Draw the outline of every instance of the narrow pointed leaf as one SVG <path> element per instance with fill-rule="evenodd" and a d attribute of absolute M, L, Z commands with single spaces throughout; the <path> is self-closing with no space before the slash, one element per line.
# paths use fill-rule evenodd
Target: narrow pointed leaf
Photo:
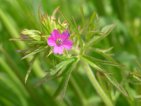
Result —
<path fill-rule="evenodd" d="M 91 59 L 87 59 L 89 58 L 83 56 L 81 59 L 86 62 L 91 66 L 98 71 L 103 72 L 105 71 L 93 62 L 89 60 Z"/>
<path fill-rule="evenodd" d="M 72 72 L 76 66 L 77 62 L 76 62 L 74 63 L 73 63 L 68 66 L 65 71 L 67 71 L 65 75 L 64 75 L 60 85 L 59 86 L 54 95 L 56 97 L 61 96 L 62 99 L 65 95 L 66 90 L 68 85 L 69 80 Z"/>
<path fill-rule="evenodd" d="M 26 83 L 28 78 L 32 70 L 32 68 L 34 61 L 36 57 L 37 56 L 33 57 L 33 58 L 30 63 L 30 65 L 25 77 L 25 85 Z"/>
<path fill-rule="evenodd" d="M 109 35 L 114 28 L 115 28 L 115 24 L 111 24 L 113 25 L 108 25 L 104 27 L 101 31 L 100 36 L 96 37 L 95 41 L 94 39 L 94 44 L 95 44 L 102 40 Z"/>
<path fill-rule="evenodd" d="M 128 94 L 126 90 L 113 78 L 109 75 L 107 74 L 105 74 L 106 77 L 112 85 L 116 87 L 124 96 L 128 97 Z"/>

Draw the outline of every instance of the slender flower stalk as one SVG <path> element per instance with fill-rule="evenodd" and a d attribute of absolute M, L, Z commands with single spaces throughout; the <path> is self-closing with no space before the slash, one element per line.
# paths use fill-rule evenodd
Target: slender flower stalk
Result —
<path fill-rule="evenodd" d="M 90 81 L 97 92 L 100 96 L 107 106 L 114 106 L 112 102 L 108 96 L 106 94 L 101 87 L 99 83 L 95 77 L 95 76 L 92 71 L 88 64 L 86 63 L 85 62 L 85 67 L 86 73 Z"/>

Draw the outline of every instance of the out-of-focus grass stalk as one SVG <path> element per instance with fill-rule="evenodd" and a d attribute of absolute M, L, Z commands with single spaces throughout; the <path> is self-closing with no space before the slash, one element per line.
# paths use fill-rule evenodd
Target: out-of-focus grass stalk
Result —
<path fill-rule="evenodd" d="M 72 77 L 74 76 L 71 76 L 70 81 L 70 86 L 71 84 L 73 91 L 74 89 L 74 93 L 75 91 L 82 104 L 82 106 L 86 106 L 87 101 L 82 92 L 80 88 L 77 84 L 74 78 Z"/>
<path fill-rule="evenodd" d="M 19 33 L 18 32 L 15 28 L 13 24 L 12 26 L 12 23 L 9 21 L 8 16 L 5 11 L 4 13 L 0 8 L 0 17 L 4 23 L 6 27 L 10 34 L 11 34 L 12 38 L 18 38 L 19 37 Z M 42 77 L 44 74 L 42 70 L 41 72 L 41 69 L 39 65 L 39 61 L 37 60 L 36 60 L 33 65 L 33 69 L 35 73 L 38 77 Z M 21 49 L 23 49 L 25 46 L 25 44 L 21 42 L 15 42 L 17 46 Z M 27 59 L 28 62 L 31 60 Z"/>
<path fill-rule="evenodd" d="M 22 84 L 21 84 L 19 79 L 18 78 L 10 68 L 6 63 L 4 59 L 0 57 L 0 65 L 4 68 L 4 72 L 5 70 L 6 72 L 9 76 L 14 82 L 17 86 L 17 87 L 23 91 L 24 92 L 20 92 L 26 95 L 25 96 L 29 95 L 27 93 L 27 92 Z M 1 51 L 1 50 L 0 49 L 0 51 Z"/>
<path fill-rule="evenodd" d="M 84 67 L 86 71 L 86 73 L 90 81 L 95 89 L 102 99 L 107 106 L 114 106 L 111 100 L 103 90 L 100 85 L 96 78 L 95 79 L 95 74 L 94 76 L 93 72 L 87 63 L 85 63 L 85 67 Z"/>
<path fill-rule="evenodd" d="M 127 14 L 126 9 L 127 0 L 111 0 L 113 8 L 113 9 L 117 15 L 120 20 L 124 22 L 127 17 L 126 16 L 126 12 Z"/>
<path fill-rule="evenodd" d="M 0 57 L 0 64 L 9 76 L 8 78 L 6 77 L 1 77 L 1 80 L 6 84 L 8 84 L 6 85 L 10 87 L 10 89 L 11 89 L 16 93 L 19 98 L 19 99 L 21 102 L 23 106 L 27 106 L 27 100 L 26 102 L 25 97 L 29 96 L 23 85 L 22 85 L 17 77 L 16 75 L 15 77 L 15 75 L 10 68 L 6 63 L 4 59 Z M 21 91 L 23 92 L 20 92 Z"/>
<path fill-rule="evenodd" d="M 20 102 L 22 106 L 28 106 L 27 102 L 23 95 L 21 94 L 21 90 L 20 92 L 18 88 L 17 90 L 17 86 L 16 88 L 15 84 L 11 84 L 14 82 L 12 80 L 7 77 L 3 76 L 1 76 L 1 81 L 8 86 L 6 87 L 11 89 L 9 90 L 11 90 L 17 95 L 18 99 Z"/>
<path fill-rule="evenodd" d="M 9 15 L 5 14 L 7 13 L 5 12 L 1 9 L 0 10 L 0 18 L 3 22 L 5 25 L 7 29 L 11 35 L 12 36 L 16 38 L 20 36 L 19 35 L 18 33 L 14 28 L 14 27 L 10 21 L 10 19 L 8 18 L 11 18 L 7 16 Z M 23 48 L 25 45 L 23 43 L 17 42 L 17 45 L 21 48 Z"/>
<path fill-rule="evenodd" d="M 23 84 L 25 88 L 30 95 L 31 97 L 34 101 L 35 102 L 38 104 L 43 104 L 43 102 L 36 94 L 35 92 L 34 94 L 34 91 L 31 86 L 27 85 L 29 86 L 26 86 L 22 77 L 19 73 L 19 69 L 12 59 L 5 50 L 4 50 L 1 46 L 0 51 L 5 57 L 8 63 L 12 68 L 14 71 L 16 75 L 19 79 L 22 84 L 22 86 Z"/>
<path fill-rule="evenodd" d="M 4 56 L 8 62 L 11 67 L 12 65 L 12 69 L 13 68 L 16 75 L 22 83 L 23 81 L 21 75 L 19 74 L 17 66 L 15 64 L 12 59 L 5 50 L 1 47 L 0 46 L 0 51 Z"/>
<path fill-rule="evenodd" d="M 105 10 L 104 1 L 102 0 L 92 0 L 92 1 L 95 6 L 97 10 L 99 15 L 101 16 L 105 16 L 106 14 Z"/>

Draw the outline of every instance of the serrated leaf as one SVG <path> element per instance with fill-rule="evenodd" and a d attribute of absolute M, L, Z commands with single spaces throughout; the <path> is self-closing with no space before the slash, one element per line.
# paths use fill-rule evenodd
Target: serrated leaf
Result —
<path fill-rule="evenodd" d="M 141 82 L 141 78 L 139 78 L 139 77 L 134 75 L 133 78 L 134 78 L 138 81 Z"/>
<path fill-rule="evenodd" d="M 31 61 L 30 64 L 30 65 L 26 74 L 25 79 L 25 85 L 26 83 L 28 78 L 32 70 L 32 68 L 34 61 L 36 57 L 37 56 L 34 56 Z"/>
<path fill-rule="evenodd" d="M 64 76 L 61 82 L 61 83 L 57 89 L 54 95 L 57 99 L 58 95 L 60 98 L 60 95 L 62 99 L 65 95 L 65 94 L 68 84 L 72 71 L 73 71 L 77 64 L 77 62 L 76 62 L 74 63 L 73 63 L 66 68 L 66 72 L 67 71 Z"/>
<path fill-rule="evenodd" d="M 104 27 L 101 31 L 100 36 L 96 37 L 94 41 L 93 40 L 94 44 L 95 44 L 100 41 L 104 39 L 104 38 L 108 36 L 115 27 L 115 24 L 111 24 L 113 25 L 108 25 Z"/>
<path fill-rule="evenodd" d="M 114 48 L 112 47 L 105 49 L 101 49 L 95 48 L 95 50 L 103 53 L 106 53 L 112 50 Z"/>
<path fill-rule="evenodd" d="M 51 76 L 50 73 L 47 73 L 45 76 L 35 83 L 35 86 L 38 87 L 44 83 L 54 78 L 55 78 L 55 76 Z"/>
<path fill-rule="evenodd" d="M 112 85 L 116 87 L 124 96 L 128 97 L 128 94 L 126 90 L 113 78 L 109 75 L 107 74 L 105 74 L 106 77 Z"/>
<path fill-rule="evenodd" d="M 104 35 L 108 35 L 113 29 L 114 27 L 115 29 L 115 24 L 110 24 L 112 25 L 108 25 L 103 28 L 102 27 L 101 33 Z"/>
<path fill-rule="evenodd" d="M 118 83 L 118 82 L 113 79 L 109 78 L 111 77 L 107 75 L 109 74 L 105 73 L 107 72 L 105 71 L 97 65 L 87 57 L 84 57 L 83 55 L 82 59 L 86 62 L 92 67 L 98 71 L 102 72 L 110 82 L 111 83 L 120 91 L 123 95 L 128 96 L 128 92 L 127 94 L 126 90 L 124 90 L 124 88 L 119 84 Z"/>
<path fill-rule="evenodd" d="M 110 34 L 112 30 L 113 30 L 115 26 L 113 23 L 112 25 L 108 25 L 103 28 L 100 33 L 98 33 L 97 37 L 96 35 L 94 36 L 92 37 L 94 38 L 90 38 L 92 39 L 88 41 L 90 42 L 86 43 L 86 45 L 84 46 L 84 50 L 88 48 L 89 47 L 90 47 L 95 44 L 99 42 L 109 35 L 109 32 Z"/>
<path fill-rule="evenodd" d="M 82 60 L 86 62 L 91 66 L 98 71 L 103 72 L 105 71 L 97 65 L 88 58 L 83 56 L 84 57 L 81 57 Z"/>
<path fill-rule="evenodd" d="M 136 99 L 137 100 L 141 100 L 141 95 L 137 95 L 133 97 Z"/>
<path fill-rule="evenodd" d="M 36 49 L 30 53 L 29 53 L 23 57 L 22 56 L 22 60 L 29 57 L 34 55 L 42 51 L 48 47 L 41 47 L 37 49 Z"/>
<path fill-rule="evenodd" d="M 116 63 L 115 60 L 111 57 L 112 55 L 113 54 L 105 53 L 109 51 L 104 52 L 106 51 L 101 50 L 96 48 L 96 49 L 91 48 L 93 51 L 99 54 L 104 57 L 108 60 L 113 61 L 115 63 Z M 110 48 L 109 47 L 109 49 L 110 49 Z"/>
<path fill-rule="evenodd" d="M 52 70 L 51 73 L 52 75 L 56 73 L 62 68 L 73 62 L 75 59 L 74 58 L 70 58 L 70 59 L 63 61 L 55 66 Z"/>
<path fill-rule="evenodd" d="M 116 67 L 120 66 L 121 66 L 121 65 L 113 61 L 110 61 L 98 59 L 94 57 L 90 56 L 83 56 L 85 57 L 93 62 L 95 62 L 101 64 L 109 65 L 114 66 L 118 66 Z"/>
<path fill-rule="evenodd" d="M 49 72 L 41 79 L 36 83 L 36 86 L 39 86 L 47 81 L 55 78 L 60 76 L 60 74 L 62 74 L 65 70 L 67 66 L 68 68 L 68 65 L 72 63 L 75 59 L 74 58 L 70 58 L 70 59 L 63 61 L 55 66 L 54 68 L 50 69 L 50 72 Z"/>
<path fill-rule="evenodd" d="M 131 73 L 129 74 L 132 75 L 133 78 L 140 82 L 141 82 L 141 75 L 140 71 L 134 70 L 136 71 L 134 71 Z"/>

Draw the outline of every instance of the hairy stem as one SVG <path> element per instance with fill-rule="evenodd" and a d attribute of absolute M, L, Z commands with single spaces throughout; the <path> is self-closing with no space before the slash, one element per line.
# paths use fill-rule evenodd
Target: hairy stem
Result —
<path fill-rule="evenodd" d="M 100 96 L 101 98 L 107 106 L 113 106 L 113 104 L 109 97 L 107 95 L 103 90 L 100 85 L 95 76 L 93 73 L 93 72 L 87 63 L 86 62 L 85 67 L 86 73 L 90 81 L 97 92 Z"/>

